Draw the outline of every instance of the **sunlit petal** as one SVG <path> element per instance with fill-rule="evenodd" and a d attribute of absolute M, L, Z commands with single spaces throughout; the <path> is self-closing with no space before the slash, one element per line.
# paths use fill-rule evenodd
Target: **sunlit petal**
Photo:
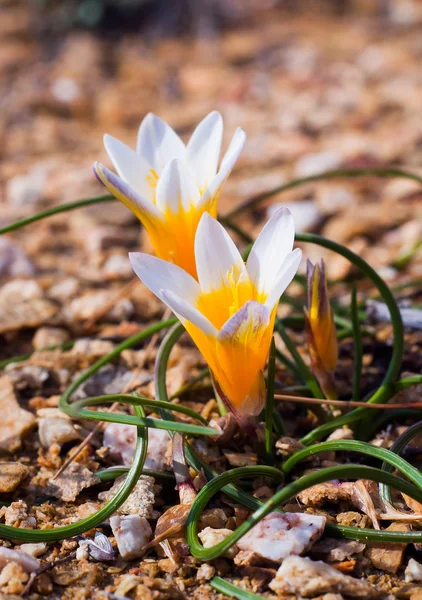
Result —
<path fill-rule="evenodd" d="M 180 138 L 167 123 L 152 113 L 148 113 L 143 120 L 139 129 L 137 141 L 137 153 L 144 157 L 151 167 L 159 174 L 169 161 L 174 158 L 178 158 L 182 160 L 186 159 L 186 147 Z"/>
<path fill-rule="evenodd" d="M 125 144 L 110 135 L 106 134 L 104 137 L 104 145 L 109 156 L 119 176 L 138 192 L 151 202 L 155 201 L 153 191 L 148 182 L 148 178 L 150 167 L 143 157 L 138 154 Z"/>
<path fill-rule="evenodd" d="M 253 246 L 247 261 L 247 269 L 250 278 L 264 302 L 271 290 L 274 288 L 281 264 L 291 251 L 293 247 L 295 231 L 293 217 L 290 211 L 285 208 L 280 208 L 270 219 L 263 228 Z"/>
<path fill-rule="evenodd" d="M 220 113 L 213 111 L 198 124 L 187 146 L 187 161 L 195 175 L 196 184 L 200 190 L 205 190 L 207 186 L 216 174 L 220 155 L 223 133 L 223 121 Z"/>
<path fill-rule="evenodd" d="M 198 189 L 192 177 L 184 163 L 177 159 L 172 159 L 164 169 L 159 179 L 156 190 L 156 200 L 157 206 L 164 215 L 168 212 L 175 214 L 181 211 L 187 211 L 198 203 L 200 197 Z"/>
<path fill-rule="evenodd" d="M 228 398 L 237 408 L 241 408 L 243 402 L 251 392 L 257 392 L 251 389 L 259 372 L 263 370 L 268 354 L 271 337 L 271 330 L 270 326 L 271 316 L 266 306 L 252 300 L 248 302 L 229 319 L 219 333 L 217 340 L 218 371 L 215 375 Z"/>
<path fill-rule="evenodd" d="M 230 174 L 245 145 L 246 139 L 246 133 L 239 127 L 236 131 L 225 154 L 221 163 L 220 169 L 216 175 L 209 184 L 203 195 L 204 200 L 218 196 L 224 183 Z"/>
<path fill-rule="evenodd" d="M 93 166 L 94 173 L 100 182 L 107 188 L 109 192 L 125 204 L 144 222 L 144 217 L 150 219 L 161 219 L 161 214 L 154 205 L 140 194 L 130 185 L 100 163 L 96 162 Z"/>
<path fill-rule="evenodd" d="M 236 246 L 222 225 L 215 219 L 211 217 L 208 213 L 203 213 L 197 229 L 195 241 L 195 250 L 196 264 L 199 282 L 203 293 L 207 293 L 220 288 L 225 285 L 230 285 L 230 277 L 234 277 L 238 280 L 242 276 L 247 277 L 246 269 L 242 258 Z"/>
<path fill-rule="evenodd" d="M 246 133 L 240 128 L 238 128 L 235 133 L 227 150 L 224 156 L 219 170 L 216 176 L 212 179 L 203 195 L 204 201 L 210 198 L 212 198 L 218 195 L 224 183 L 230 174 L 234 166 L 242 151 L 246 141 Z"/>
<path fill-rule="evenodd" d="M 248 415 L 255 416 L 259 415 L 264 407 L 266 399 L 266 386 L 264 376 L 262 371 L 258 371 L 257 375 L 253 381 L 251 386 L 247 395 L 240 405 L 239 409 L 243 414 Z"/>
<path fill-rule="evenodd" d="M 195 305 L 196 300 L 200 292 L 199 285 L 195 279 L 185 271 L 176 265 L 150 255 L 142 253 L 130 252 L 129 257 L 132 267 L 136 274 L 147 287 L 156 295 L 161 298 L 161 294 L 162 290 L 169 290 L 176 294 L 190 304 Z"/>
<path fill-rule="evenodd" d="M 281 296 L 296 274 L 302 257 L 302 251 L 298 248 L 297 248 L 287 255 L 277 274 L 274 282 L 274 286 L 270 292 L 265 303 L 269 310 L 271 311 L 278 302 Z"/>
<path fill-rule="evenodd" d="M 205 335 L 215 337 L 218 333 L 216 329 L 204 315 L 189 302 L 178 295 L 169 290 L 161 290 L 161 297 L 163 301 L 182 321 L 186 320 L 192 323 L 202 331 Z"/>
<path fill-rule="evenodd" d="M 312 362 L 316 369 L 332 372 L 335 370 L 338 358 L 338 349 L 337 334 L 332 309 L 329 300 L 323 260 L 320 265 L 314 265 L 308 260 L 307 267 L 308 289 L 308 310 L 306 313 L 310 336 L 308 336 L 308 343 L 310 350 Z"/>

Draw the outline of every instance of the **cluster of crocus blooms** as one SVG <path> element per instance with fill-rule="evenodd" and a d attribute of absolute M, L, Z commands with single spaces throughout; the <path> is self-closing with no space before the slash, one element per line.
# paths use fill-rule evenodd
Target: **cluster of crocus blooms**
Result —
<path fill-rule="evenodd" d="M 98 163 L 94 165 L 95 173 L 111 193 L 124 202 L 141 220 L 151 238 L 157 257 L 142 253 L 130 253 L 130 259 L 133 269 L 143 283 L 167 305 L 181 321 L 208 363 L 217 393 L 241 425 L 249 426 L 250 418 L 260 414 L 265 401 L 265 386 L 263 374 L 269 350 L 279 298 L 296 274 L 301 258 L 301 250 L 292 250 L 295 236 L 292 214 L 286 209 L 278 210 L 262 229 L 245 263 L 231 238 L 215 218 L 218 195 L 244 145 L 245 135 L 241 129 L 237 130 L 218 170 L 223 125 L 220 113 L 212 112 L 200 123 L 186 146 L 168 125 L 153 115 L 148 115 L 140 126 L 137 153 L 108 135 L 104 140 L 119 177 Z"/>
<path fill-rule="evenodd" d="M 336 399 L 336 391 L 334 379 L 334 373 L 338 358 L 338 351 L 337 334 L 333 316 L 333 312 L 328 298 L 327 283 L 325 273 L 324 263 L 321 259 L 321 264 L 314 265 L 308 260 L 307 265 L 308 307 L 305 312 L 307 331 L 307 342 L 313 371 L 326 397 L 330 399 Z"/>
<path fill-rule="evenodd" d="M 246 136 L 242 129 L 237 129 L 219 167 L 223 130 L 223 122 L 220 113 L 213 111 L 200 122 L 186 145 L 167 123 L 151 113 L 145 117 L 139 128 L 136 152 L 110 135 L 104 135 L 105 148 L 118 174 L 118 176 L 98 162 L 94 164 L 94 172 L 110 193 L 127 205 L 142 222 L 150 238 L 157 256 L 180 266 L 192 275 L 196 276 L 194 257 L 194 238 L 199 221 L 204 212 L 217 216 L 217 202 L 221 189 L 237 160 L 245 144 Z"/>
<path fill-rule="evenodd" d="M 245 264 L 235 244 L 220 223 L 207 213 L 202 216 L 197 229 L 195 240 L 195 258 L 198 281 L 178 266 L 144 253 L 133 253 L 129 255 L 133 269 L 146 286 L 158 296 L 179 318 L 205 358 L 213 375 L 218 393 L 240 423 L 246 423 L 247 417 L 259 414 L 263 407 L 265 399 L 265 389 L 263 371 L 269 351 L 277 306 L 281 295 L 294 277 L 301 259 L 301 250 L 292 250 L 294 238 L 294 227 L 292 215 L 287 209 L 279 209 L 263 228 L 254 245 Z"/>

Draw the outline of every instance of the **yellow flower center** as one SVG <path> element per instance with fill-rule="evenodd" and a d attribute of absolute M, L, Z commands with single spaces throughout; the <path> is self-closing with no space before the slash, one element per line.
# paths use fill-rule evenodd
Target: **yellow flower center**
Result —
<path fill-rule="evenodd" d="M 202 293 L 197 300 L 197 307 L 200 312 L 205 315 L 216 328 L 220 330 L 226 321 L 241 308 L 244 304 L 250 300 L 256 299 L 257 294 L 246 272 L 241 270 L 238 266 L 234 265 L 226 274 L 225 278 L 221 282 L 221 286 L 206 293 Z"/>

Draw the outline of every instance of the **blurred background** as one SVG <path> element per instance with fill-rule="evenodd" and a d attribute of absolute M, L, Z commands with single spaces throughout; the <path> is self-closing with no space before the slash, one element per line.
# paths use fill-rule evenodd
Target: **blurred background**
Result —
<path fill-rule="evenodd" d="M 223 113 L 226 143 L 239 125 L 249 134 L 246 147 L 220 198 L 221 214 L 251 196 L 295 178 L 334 168 L 395 164 L 422 174 L 422 1 L 416 0 L 131 0 L 0 0 L 0 201 L 0 226 L 52 205 L 104 193 L 92 174 L 91 165 L 97 159 L 109 165 L 101 140 L 105 131 L 133 146 L 140 121 L 151 110 L 169 122 L 183 136 L 188 136 L 198 121 L 215 108 Z M 396 261 L 410 252 L 421 237 L 422 192 L 418 183 L 403 179 L 364 178 L 357 180 L 344 179 L 303 186 L 266 202 L 238 222 L 255 233 L 274 204 L 281 201 L 293 209 L 299 230 L 314 231 L 347 245 L 374 265 L 389 281 L 401 276 Z M 34 225 L 0 241 L 0 275 L 27 276 L 36 273 L 78 277 L 78 284 L 98 285 L 132 278 L 126 257 L 128 249 L 139 248 L 139 228 L 135 218 L 123 207 L 115 203 L 71 213 Z M 336 280 L 348 275 L 349 266 L 337 256 L 328 263 L 328 275 Z M 406 277 L 422 277 L 422 264 L 415 258 L 406 265 Z M 308 248 L 313 259 L 324 253 Z"/>

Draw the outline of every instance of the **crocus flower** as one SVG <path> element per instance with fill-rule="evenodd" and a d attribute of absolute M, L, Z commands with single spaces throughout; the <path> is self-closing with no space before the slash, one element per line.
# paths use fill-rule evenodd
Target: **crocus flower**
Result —
<path fill-rule="evenodd" d="M 329 303 L 325 273 L 324 263 L 321 259 L 321 265 L 314 265 L 308 260 L 307 265 L 308 297 L 308 307 L 305 311 L 307 328 L 307 339 L 313 372 L 317 378 L 323 391 L 328 398 L 335 398 L 336 394 L 333 375 L 337 364 L 338 354 L 337 336 L 332 309 Z"/>
<path fill-rule="evenodd" d="M 296 273 L 301 257 L 300 249 L 292 250 L 294 239 L 294 225 L 291 213 L 286 209 L 279 209 L 265 225 L 254 245 L 245 264 L 234 243 L 221 224 L 207 213 L 203 214 L 199 223 L 195 240 L 195 256 L 198 281 L 180 267 L 143 253 L 130 253 L 131 265 L 138 276 L 180 319 L 203 355 L 211 370 L 218 393 L 240 423 L 246 423 L 249 417 L 259 414 L 265 401 L 265 388 L 262 374 L 269 350 L 277 306 L 280 297 Z"/>
<path fill-rule="evenodd" d="M 94 163 L 94 172 L 110 193 L 127 205 L 143 223 L 150 237 L 156 254 L 161 258 L 176 264 L 195 277 L 194 242 L 196 230 L 202 214 L 206 211 L 216 217 L 218 196 L 224 183 L 242 151 L 246 137 L 243 129 L 237 129 L 218 168 L 223 132 L 223 122 L 220 114 L 216 110 L 201 120 L 186 146 L 169 125 L 151 113 L 146 116 L 139 129 L 136 152 L 110 135 L 105 135 L 104 144 L 118 176 L 98 162 Z"/>

